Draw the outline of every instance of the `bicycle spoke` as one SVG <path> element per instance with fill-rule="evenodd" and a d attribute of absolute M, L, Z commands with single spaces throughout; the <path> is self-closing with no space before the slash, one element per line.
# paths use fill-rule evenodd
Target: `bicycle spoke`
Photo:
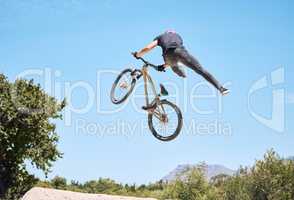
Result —
<path fill-rule="evenodd" d="M 153 113 L 155 117 L 159 120 L 161 120 L 161 114 L 154 111 Z"/>
<path fill-rule="evenodd" d="M 124 73 L 117 84 L 118 87 L 117 88 L 114 95 L 115 99 L 119 99 L 118 100 L 126 95 L 131 88 L 132 86 L 132 77 L 130 73 L 126 73 L 125 75 Z"/>
<path fill-rule="evenodd" d="M 166 104 L 161 104 L 157 106 L 153 113 L 153 126 L 157 133 L 162 137 L 168 137 L 174 134 L 174 132 L 178 125 L 178 117 L 176 111 L 170 105 Z"/>

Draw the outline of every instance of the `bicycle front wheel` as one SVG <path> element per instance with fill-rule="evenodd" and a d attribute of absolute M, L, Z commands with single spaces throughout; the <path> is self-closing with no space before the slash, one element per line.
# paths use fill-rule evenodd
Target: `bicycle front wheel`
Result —
<path fill-rule="evenodd" d="M 166 100 L 161 100 L 154 111 L 149 113 L 148 116 L 148 124 L 151 131 L 154 136 L 158 139 L 162 141 L 170 141 L 176 138 L 179 134 L 182 128 L 183 123 L 182 114 L 179 108 L 174 104 Z"/>
<path fill-rule="evenodd" d="M 136 81 L 136 79 L 132 77 L 132 74 L 131 74 L 133 70 L 131 69 L 125 69 L 120 73 L 114 82 L 112 86 L 111 92 L 110 97 L 111 95 L 111 101 L 115 104 L 119 104 L 125 101 L 131 93 L 133 91 Z"/>

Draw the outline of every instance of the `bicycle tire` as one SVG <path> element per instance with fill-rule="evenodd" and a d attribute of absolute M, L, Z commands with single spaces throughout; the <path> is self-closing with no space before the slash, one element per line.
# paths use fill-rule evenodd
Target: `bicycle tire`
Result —
<path fill-rule="evenodd" d="M 117 87 L 120 80 L 123 76 L 124 74 L 128 73 L 132 73 L 133 70 L 128 68 L 128 69 L 123 70 L 118 76 L 114 82 L 112 86 L 110 95 L 112 103 L 117 104 L 119 104 L 125 101 L 129 96 L 132 92 L 136 83 L 136 79 L 134 77 L 131 82 L 131 86 L 128 91 L 123 97 L 118 100 L 115 97 L 115 90 Z"/>
<path fill-rule="evenodd" d="M 175 111 L 177 115 L 178 120 L 177 121 L 177 126 L 173 134 L 172 134 L 168 136 L 163 136 L 155 130 L 155 129 L 153 125 L 153 112 L 148 114 L 148 122 L 149 128 L 151 131 L 154 137 L 160 140 L 165 142 L 170 141 L 176 138 L 179 134 L 182 128 L 183 124 L 183 120 L 181 110 L 174 104 L 167 100 L 161 100 L 159 105 L 156 106 L 158 106 L 164 104 L 171 106 Z"/>

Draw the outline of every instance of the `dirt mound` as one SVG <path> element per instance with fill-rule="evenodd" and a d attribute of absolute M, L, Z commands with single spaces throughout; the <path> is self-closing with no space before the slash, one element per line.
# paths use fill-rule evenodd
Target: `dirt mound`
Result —
<path fill-rule="evenodd" d="M 32 189 L 28 192 L 25 195 L 22 199 L 23 200 L 154 200 L 156 199 L 148 198 L 139 198 L 123 196 L 106 195 L 100 194 L 90 194 L 73 192 L 67 191 L 50 189 L 40 188 L 37 187 Z"/>

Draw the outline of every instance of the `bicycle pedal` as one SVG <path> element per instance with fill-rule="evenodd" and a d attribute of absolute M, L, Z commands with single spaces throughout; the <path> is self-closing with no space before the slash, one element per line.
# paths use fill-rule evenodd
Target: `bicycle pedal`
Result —
<path fill-rule="evenodd" d="M 154 105 L 142 106 L 142 109 L 146 111 L 153 110 L 155 109 L 157 105 L 156 104 L 152 104 Z"/>

